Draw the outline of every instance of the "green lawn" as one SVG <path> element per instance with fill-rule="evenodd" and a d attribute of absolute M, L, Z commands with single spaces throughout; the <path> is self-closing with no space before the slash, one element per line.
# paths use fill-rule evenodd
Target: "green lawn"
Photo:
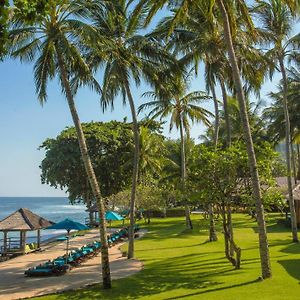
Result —
<path fill-rule="evenodd" d="M 146 236 L 136 242 L 136 257 L 143 261 L 145 267 L 140 273 L 128 278 L 114 281 L 112 290 L 107 291 L 101 290 L 100 285 L 72 292 L 38 298 L 39 299 L 73 300 L 78 299 L 191 299 L 219 300 L 254 299 L 290 300 L 300 299 L 300 245 L 291 243 L 291 235 L 287 229 L 276 224 L 274 217 L 269 217 L 268 226 L 273 275 L 274 278 L 259 282 L 260 269 L 258 245 L 254 222 L 250 220 L 248 215 L 234 215 L 235 237 L 236 241 L 242 249 L 242 269 L 234 270 L 224 257 L 223 250 L 223 240 L 220 232 L 218 242 L 207 243 L 207 223 L 199 216 L 193 217 L 195 227 L 193 231 L 185 231 L 183 218 L 154 219 L 151 225 L 147 226 L 148 232 Z"/>

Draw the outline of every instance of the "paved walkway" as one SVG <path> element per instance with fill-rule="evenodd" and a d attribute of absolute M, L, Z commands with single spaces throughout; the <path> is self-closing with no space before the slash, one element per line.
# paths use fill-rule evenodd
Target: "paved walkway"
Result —
<path fill-rule="evenodd" d="M 0 300 L 5 300 L 20 299 L 30 297 L 39 296 L 71 289 L 77 289 L 84 286 L 101 282 L 101 277 L 100 254 L 88 260 L 78 267 L 74 268 L 66 274 L 61 276 L 41 277 L 28 277 L 24 276 L 24 270 L 42 263 L 50 259 L 54 259 L 59 256 L 65 254 L 66 241 L 58 244 L 46 246 L 44 247 L 45 251 L 32 253 L 15 258 L 5 262 L 0 263 Z M 112 280 L 129 276 L 141 270 L 143 265 L 140 261 L 133 259 L 128 260 L 127 258 L 123 258 L 119 249 L 120 244 L 109 249 L 111 265 L 111 272 Z M 93 229 L 84 235 L 70 239 L 70 250 L 75 249 L 99 238 L 99 233 L 98 229 Z"/>

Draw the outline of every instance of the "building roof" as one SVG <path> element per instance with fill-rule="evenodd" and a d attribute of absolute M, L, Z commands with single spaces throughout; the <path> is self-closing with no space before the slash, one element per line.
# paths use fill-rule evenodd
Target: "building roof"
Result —
<path fill-rule="evenodd" d="M 286 176 L 284 177 L 276 177 L 275 180 L 278 187 L 287 188 L 287 178 Z M 297 186 L 299 183 L 299 182 L 298 180 L 296 184 L 293 176 L 291 179 L 292 181 L 292 186 L 293 188 Z"/>
<path fill-rule="evenodd" d="M 20 208 L 20 209 L 16 211 L 7 217 L 0 221 L 0 231 L 29 231 L 36 230 L 48 227 L 55 223 L 52 222 L 47 220 L 25 208 Z"/>

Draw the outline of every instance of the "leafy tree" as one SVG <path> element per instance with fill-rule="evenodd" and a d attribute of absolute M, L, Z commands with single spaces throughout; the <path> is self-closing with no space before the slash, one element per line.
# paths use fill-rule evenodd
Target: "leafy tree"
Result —
<path fill-rule="evenodd" d="M 5 46 L 7 39 L 7 26 L 8 14 L 9 10 L 8 9 L 9 1 L 7 0 L 1 0 L 0 3 L 0 60 L 6 52 Z"/>
<path fill-rule="evenodd" d="M 230 236 L 230 224 L 226 211 L 228 210 L 227 206 L 234 206 L 236 202 L 239 207 L 246 206 L 252 210 L 255 206 L 253 194 L 251 187 L 251 179 L 247 161 L 247 153 L 244 145 L 239 143 L 234 143 L 230 148 L 216 149 L 202 145 L 199 145 L 195 147 L 191 156 L 189 183 L 189 190 L 192 194 L 196 194 L 201 200 L 208 204 L 210 203 L 219 208 L 222 217 L 225 246 L 225 254 L 227 258 L 236 268 L 240 268 L 240 257 L 241 251 L 234 241 Z M 261 145 L 256 145 L 257 160 L 263 186 L 269 187 L 274 186 L 274 181 L 273 176 L 274 166 L 277 160 L 278 154 L 272 149 L 272 145 L 265 143 Z M 236 253 L 235 257 L 229 252 L 231 245 Z M 269 195 L 263 192 L 263 198 L 268 199 Z"/>
<path fill-rule="evenodd" d="M 49 79 L 54 79 L 57 74 L 62 88 L 62 92 L 65 94 L 76 130 L 77 135 L 82 158 L 90 185 L 99 208 L 100 218 L 100 237 L 102 246 L 101 250 L 102 260 L 102 276 L 104 288 L 111 288 L 111 282 L 108 249 L 105 220 L 105 209 L 100 190 L 88 151 L 85 138 L 75 104 L 74 99 L 74 95 L 71 88 L 70 80 L 74 75 L 86 80 L 91 77 L 91 73 L 86 62 L 83 58 L 81 51 L 83 45 L 82 32 L 87 25 L 81 15 L 82 7 L 78 1 L 50 1 L 47 15 L 41 15 L 37 18 L 32 20 L 30 26 L 28 23 L 28 15 L 23 16 L 22 13 L 16 13 L 12 20 L 12 27 L 9 33 L 11 48 L 11 56 L 15 58 L 20 58 L 21 61 L 34 62 L 34 74 L 37 94 L 41 104 L 45 103 L 47 99 L 47 86 Z"/>
<path fill-rule="evenodd" d="M 152 182 L 148 183 L 139 184 L 137 188 L 137 192 L 136 205 L 137 210 L 141 212 L 145 212 L 144 217 L 148 219 L 148 223 L 150 223 L 151 213 L 148 214 L 147 211 L 156 210 L 163 210 L 167 207 L 166 198 L 166 191 L 162 188 L 157 186 L 157 183 Z M 129 203 L 128 199 L 130 199 L 130 190 L 128 189 L 114 195 L 114 205 L 125 208 L 129 207 L 130 203 Z"/>
<path fill-rule="evenodd" d="M 102 197 L 108 197 L 120 191 L 129 187 L 131 175 L 129 171 L 132 165 L 128 163 L 132 155 L 133 149 L 133 139 L 130 124 L 113 121 L 106 123 L 96 122 L 82 124 L 82 125 L 94 170 L 102 192 Z M 48 139 L 38 148 L 45 151 L 45 157 L 42 162 L 40 167 L 42 172 L 41 177 L 42 183 L 45 183 L 56 188 L 66 189 L 71 202 L 82 200 L 89 208 L 93 201 L 93 197 L 91 188 L 86 176 L 78 142 L 75 128 L 71 127 L 64 130 L 55 139 Z"/>
<path fill-rule="evenodd" d="M 63 0 L 14 0 L 14 14 L 18 17 L 22 19 L 24 21 L 29 24 L 33 24 L 38 21 L 40 21 L 50 13 L 53 6 L 56 5 L 61 5 L 65 2 L 67 1 Z"/>
<path fill-rule="evenodd" d="M 223 228 L 226 258 L 231 262 L 234 267 L 240 268 L 240 262 L 241 250 L 236 244 L 230 232 L 230 225 L 227 213 L 229 206 L 232 206 L 232 201 L 233 195 L 239 193 L 240 187 L 242 180 L 241 176 L 239 172 L 247 165 L 247 155 L 237 147 L 232 146 L 223 150 L 213 148 L 211 149 L 201 145 L 195 147 L 192 156 L 193 160 L 191 163 L 191 172 L 189 184 L 190 184 L 189 190 L 194 193 L 207 204 L 217 207 L 221 213 L 223 224 Z M 236 256 L 232 255 L 230 252 L 230 245 L 235 250 Z"/>

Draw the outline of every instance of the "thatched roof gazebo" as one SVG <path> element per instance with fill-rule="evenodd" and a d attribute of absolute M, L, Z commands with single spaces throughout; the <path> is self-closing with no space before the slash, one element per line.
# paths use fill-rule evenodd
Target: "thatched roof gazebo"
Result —
<path fill-rule="evenodd" d="M 3 245 L 0 250 L 1 254 L 4 256 L 8 255 L 23 254 L 27 253 L 26 244 L 26 233 L 29 231 L 37 231 L 37 242 L 34 247 L 29 248 L 28 250 L 35 250 L 30 248 L 39 249 L 41 240 L 40 231 L 42 229 L 50 226 L 54 224 L 53 222 L 49 221 L 25 208 L 20 208 L 20 209 L 11 214 L 7 217 L 0 221 L 0 232 L 4 233 Z M 20 232 L 20 238 L 8 238 L 8 232 Z"/>

